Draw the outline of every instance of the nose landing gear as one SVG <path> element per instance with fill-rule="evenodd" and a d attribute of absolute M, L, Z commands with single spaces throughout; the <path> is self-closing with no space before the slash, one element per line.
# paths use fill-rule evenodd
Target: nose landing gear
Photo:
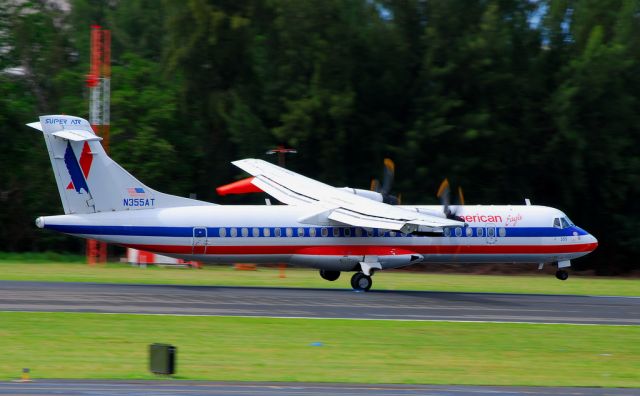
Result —
<path fill-rule="evenodd" d="M 328 281 L 333 281 L 337 280 L 340 276 L 340 271 L 334 271 L 322 269 L 320 271 L 320 276 L 324 279 Z"/>
<path fill-rule="evenodd" d="M 556 278 L 563 281 L 567 280 L 569 276 L 568 272 L 563 268 L 567 268 L 571 266 L 571 264 L 569 260 L 564 260 L 562 261 L 558 261 L 557 265 L 558 269 L 556 273 Z"/>
<path fill-rule="evenodd" d="M 568 279 L 569 275 L 567 271 L 563 270 L 558 270 L 555 275 L 557 279 L 561 280 L 563 281 Z"/>

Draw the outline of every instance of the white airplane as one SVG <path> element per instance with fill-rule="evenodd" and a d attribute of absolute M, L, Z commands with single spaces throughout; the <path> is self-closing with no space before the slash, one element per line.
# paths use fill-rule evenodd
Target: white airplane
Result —
<path fill-rule="evenodd" d="M 372 285 L 372 275 L 379 270 L 403 267 L 415 263 L 453 262 L 470 263 L 497 262 L 516 263 L 557 263 L 557 277 L 565 281 L 570 260 L 586 255 L 597 247 L 597 238 L 573 224 L 561 210 L 540 206 L 444 206 L 403 206 L 384 204 L 381 194 L 372 191 L 333 187 L 261 160 L 245 159 L 232 163 L 253 176 L 251 184 L 287 205 L 225 206 L 161 193 L 145 185 L 108 157 L 89 123 L 81 118 L 63 115 L 51 115 L 27 125 L 43 132 L 65 214 L 37 218 L 36 225 L 41 228 L 185 259 L 221 263 L 287 263 L 319 269 L 322 278 L 334 282 L 342 272 L 354 272 L 350 285 L 357 290 L 369 290 Z"/>

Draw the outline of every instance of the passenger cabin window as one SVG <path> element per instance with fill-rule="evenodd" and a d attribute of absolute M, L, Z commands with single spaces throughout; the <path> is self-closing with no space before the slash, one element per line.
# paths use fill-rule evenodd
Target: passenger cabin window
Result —
<path fill-rule="evenodd" d="M 304 228 L 300 228 L 302 227 L 298 228 L 297 233 L 298 233 L 298 237 L 304 237 Z"/>

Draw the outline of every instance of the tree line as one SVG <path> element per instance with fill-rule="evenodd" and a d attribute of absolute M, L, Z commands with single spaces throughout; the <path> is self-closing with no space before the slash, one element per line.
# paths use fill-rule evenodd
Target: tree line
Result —
<path fill-rule="evenodd" d="M 23 125 L 42 114 L 63 113 L 88 117 L 88 94 L 84 81 L 88 72 L 90 25 L 97 23 L 112 31 L 111 154 L 115 159 L 152 188 L 218 202 L 259 202 L 253 197 L 219 198 L 214 189 L 243 175 L 228 162 L 245 157 L 266 157 L 265 151 L 279 144 L 298 149 L 298 154 L 287 158 L 287 167 L 333 185 L 367 188 L 371 178 L 381 176 L 383 158 L 392 157 L 397 165 L 395 192 L 402 194 L 403 203 L 438 203 L 434 193 L 444 176 L 464 188 L 467 204 L 522 204 L 527 197 L 537 204 L 558 207 L 601 241 L 596 253 L 574 264 L 606 274 L 624 273 L 640 267 L 634 260 L 640 249 L 640 138 L 640 2 L 636 0 L 250 0 L 127 1 L 71 0 L 67 9 L 58 2 L 34 1 L 5 2 L 0 9 L 0 244 L 2 250 L 78 249 L 79 242 L 34 229 L 33 219 L 39 215 L 60 213 L 61 208 L 43 140 Z"/>

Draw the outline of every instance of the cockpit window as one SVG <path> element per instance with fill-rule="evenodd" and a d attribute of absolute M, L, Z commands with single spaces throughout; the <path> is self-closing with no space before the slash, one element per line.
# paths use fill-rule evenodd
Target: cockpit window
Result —
<path fill-rule="evenodd" d="M 568 228 L 574 226 L 574 224 L 567 216 L 559 218 L 554 218 L 553 228 L 557 228 L 562 229 Z"/>

